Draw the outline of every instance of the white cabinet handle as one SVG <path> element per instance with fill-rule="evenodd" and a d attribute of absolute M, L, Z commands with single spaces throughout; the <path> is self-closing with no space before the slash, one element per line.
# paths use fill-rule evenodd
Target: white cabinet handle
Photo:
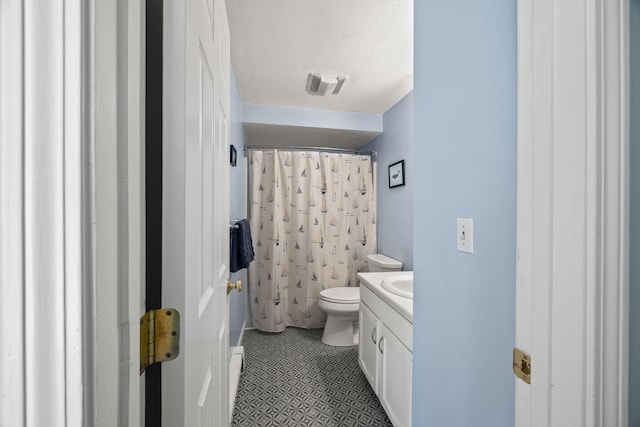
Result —
<path fill-rule="evenodd" d="M 373 327 L 375 328 L 373 329 L 371 334 L 371 338 L 374 344 L 377 344 L 375 337 L 375 335 L 377 327 Z"/>
<path fill-rule="evenodd" d="M 380 338 L 378 344 L 378 348 L 381 354 L 384 354 L 383 347 L 382 349 L 382 345 L 384 338 L 384 336 Z"/>

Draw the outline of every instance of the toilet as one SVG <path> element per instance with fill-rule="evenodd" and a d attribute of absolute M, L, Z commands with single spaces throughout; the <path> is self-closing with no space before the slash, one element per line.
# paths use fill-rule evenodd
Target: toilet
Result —
<path fill-rule="evenodd" d="M 328 314 L 322 338 L 322 343 L 333 346 L 350 346 L 359 344 L 358 321 L 359 317 L 360 287 L 336 287 L 321 291 L 318 303 L 319 308 Z M 400 271 L 403 266 L 402 262 L 381 254 L 373 254 L 367 256 L 370 272 L 377 272 Z"/>

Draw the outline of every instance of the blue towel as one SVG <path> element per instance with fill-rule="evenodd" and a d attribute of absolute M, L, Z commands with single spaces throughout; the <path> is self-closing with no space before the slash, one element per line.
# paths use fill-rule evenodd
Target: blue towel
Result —
<path fill-rule="evenodd" d="M 247 219 L 243 219 L 235 223 L 236 227 L 231 228 L 231 237 L 230 241 L 231 245 L 230 252 L 230 268 L 231 272 L 236 272 L 244 268 L 248 268 L 250 263 L 254 260 L 254 251 L 252 241 L 249 221 Z"/>

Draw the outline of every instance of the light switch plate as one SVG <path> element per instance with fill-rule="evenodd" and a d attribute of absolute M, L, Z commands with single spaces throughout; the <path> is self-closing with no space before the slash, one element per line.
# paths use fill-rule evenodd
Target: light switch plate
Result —
<path fill-rule="evenodd" d="M 473 235 L 473 218 L 457 218 L 456 236 L 457 246 L 457 250 L 463 252 L 472 254 L 474 250 Z"/>

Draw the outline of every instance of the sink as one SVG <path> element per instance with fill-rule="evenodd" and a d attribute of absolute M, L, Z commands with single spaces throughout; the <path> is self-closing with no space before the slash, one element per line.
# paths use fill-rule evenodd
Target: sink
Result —
<path fill-rule="evenodd" d="M 390 276 L 384 279 L 381 284 L 382 288 L 393 294 L 406 298 L 413 299 L 413 277 L 406 275 L 393 275 L 395 276 Z"/>

